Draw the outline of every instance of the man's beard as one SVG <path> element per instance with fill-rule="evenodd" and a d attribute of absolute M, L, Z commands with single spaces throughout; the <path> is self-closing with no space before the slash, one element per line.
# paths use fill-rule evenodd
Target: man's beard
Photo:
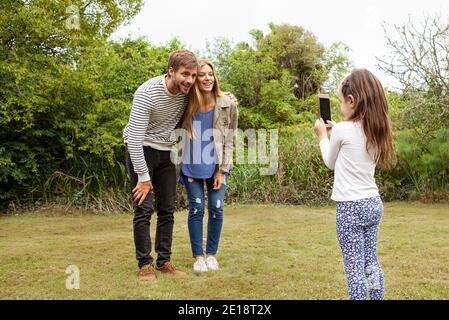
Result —
<path fill-rule="evenodd" d="M 174 78 L 173 77 L 173 82 L 175 89 L 178 93 L 182 93 L 180 86 L 180 85 L 176 79 Z"/>

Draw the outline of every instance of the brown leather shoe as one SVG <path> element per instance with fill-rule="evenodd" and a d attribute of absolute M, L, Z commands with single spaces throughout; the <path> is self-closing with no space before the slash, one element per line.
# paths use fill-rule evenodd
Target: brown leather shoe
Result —
<path fill-rule="evenodd" d="M 168 261 L 161 267 L 156 267 L 156 271 L 157 270 L 163 273 L 169 274 L 175 276 L 182 276 L 187 275 L 187 273 L 176 269 L 176 267 L 169 261 Z"/>
<path fill-rule="evenodd" d="M 152 281 L 156 280 L 156 276 L 154 267 L 152 264 L 148 264 L 139 269 L 138 276 L 140 281 Z"/>

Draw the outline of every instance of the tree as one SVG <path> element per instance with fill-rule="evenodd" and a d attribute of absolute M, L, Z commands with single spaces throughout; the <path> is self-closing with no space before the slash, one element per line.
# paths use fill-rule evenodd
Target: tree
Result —
<path fill-rule="evenodd" d="M 380 68 L 385 72 L 398 80 L 402 90 L 400 94 L 390 94 L 389 99 L 393 109 L 393 121 L 395 128 L 401 130 L 397 132 L 396 145 L 400 166 L 405 172 L 400 179 L 408 178 L 417 191 L 441 190 L 447 192 L 449 172 L 447 164 L 449 160 L 448 141 L 449 132 L 447 125 L 449 118 L 449 23 L 444 21 L 440 14 L 432 16 L 425 16 L 422 25 L 415 23 L 410 20 L 403 25 L 384 25 L 385 36 L 391 51 L 387 56 L 378 59 Z"/>
<path fill-rule="evenodd" d="M 208 56 L 216 62 L 219 78 L 225 90 L 231 91 L 238 97 L 241 108 L 239 124 L 243 127 L 275 127 L 281 125 L 289 125 L 302 120 L 306 121 L 313 113 L 310 109 L 316 110 L 316 100 L 313 96 L 323 87 L 328 90 L 335 91 L 342 77 L 348 72 L 352 65 L 347 57 L 348 47 L 342 43 L 336 43 L 327 49 L 317 42 L 316 37 L 310 32 L 301 27 L 295 26 L 270 24 L 270 32 L 265 36 L 261 30 L 255 29 L 251 30 L 252 43 L 239 43 L 235 46 L 228 40 L 224 38 L 217 38 L 213 46 L 208 45 Z M 314 100 L 311 105 L 309 99 Z"/>
<path fill-rule="evenodd" d="M 354 68 L 353 63 L 349 60 L 348 55 L 350 49 L 347 45 L 342 42 L 333 43 L 326 51 L 325 56 L 325 66 L 328 74 L 328 78 L 323 85 L 323 90 L 332 93 L 336 95 L 339 86 L 344 77 Z"/>
<path fill-rule="evenodd" d="M 326 79 L 327 75 L 324 58 L 325 58 L 325 48 L 320 44 L 312 33 L 302 27 L 285 24 L 281 25 L 277 25 L 269 23 L 270 33 L 262 38 L 260 32 L 253 31 L 253 35 L 256 35 L 257 46 L 261 52 L 270 56 L 275 63 L 280 75 L 282 70 L 288 69 L 293 77 L 292 88 L 296 97 L 302 99 L 317 92 Z"/>
<path fill-rule="evenodd" d="M 416 130 L 426 144 L 434 137 L 433 132 L 440 128 L 446 127 L 449 116 L 449 24 L 443 20 L 440 14 L 434 16 L 424 16 L 424 23 L 420 26 L 410 20 L 402 26 L 392 25 L 394 26 L 384 25 L 385 37 L 391 52 L 384 57 L 378 58 L 379 66 L 383 71 L 397 79 L 403 89 L 403 98 L 408 101 L 408 105 L 401 110 L 402 122 L 408 124 L 408 128 Z"/>
<path fill-rule="evenodd" d="M 102 85 L 95 79 L 98 74 L 83 68 L 86 59 L 90 59 L 96 55 L 106 55 L 111 52 L 107 47 L 106 37 L 119 25 L 136 14 L 141 6 L 142 0 L 93 0 L 89 1 L 73 0 L 52 1 L 36 0 L 5 0 L 0 3 L 1 14 L 0 19 L 0 139 L 2 143 L 0 147 L 0 202 L 19 196 L 23 197 L 34 187 L 41 187 L 47 176 L 61 168 L 71 168 L 74 163 L 69 160 L 77 155 L 79 141 L 77 141 L 87 114 L 91 114 L 97 102 L 102 99 Z"/>
<path fill-rule="evenodd" d="M 383 25 L 386 41 L 391 50 L 390 54 L 382 58 L 378 58 L 379 66 L 384 71 L 397 79 L 405 91 L 419 90 L 433 93 L 439 95 L 448 94 L 449 90 L 449 23 L 442 21 L 441 15 L 425 16 L 423 24 L 420 26 L 410 20 L 405 24 L 401 26 L 395 25 Z"/>

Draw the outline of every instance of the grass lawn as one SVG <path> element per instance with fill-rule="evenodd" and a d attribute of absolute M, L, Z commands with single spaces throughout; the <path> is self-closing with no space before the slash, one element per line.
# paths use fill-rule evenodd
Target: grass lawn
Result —
<path fill-rule="evenodd" d="M 225 210 L 225 220 L 218 258 L 221 266 L 221 271 L 198 275 L 191 270 L 192 262 L 185 211 L 176 213 L 172 260 L 176 266 L 189 272 L 188 276 L 177 279 L 161 274 L 155 283 L 141 283 L 137 281 L 131 215 L 97 215 L 54 208 L 21 215 L 0 217 L 0 299 L 264 299 L 347 299 L 342 259 L 336 238 L 334 207 L 318 208 L 275 206 L 227 206 Z M 387 203 L 380 234 L 379 255 L 385 275 L 386 299 L 449 299 L 449 204 L 401 203 Z M 80 270 L 80 290 L 67 290 L 65 269 L 68 265 L 77 265 Z M 151 229 L 154 240 L 154 223 Z"/>

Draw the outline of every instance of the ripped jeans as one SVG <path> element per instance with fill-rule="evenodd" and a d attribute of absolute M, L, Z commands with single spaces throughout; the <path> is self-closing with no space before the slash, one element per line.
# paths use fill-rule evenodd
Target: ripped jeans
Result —
<path fill-rule="evenodd" d="M 379 226 L 383 215 L 383 204 L 380 197 L 371 198 L 356 201 L 342 202 L 337 202 L 337 235 L 343 257 L 349 295 L 350 300 L 384 300 L 384 276 L 377 255 L 377 246 Z"/>
<path fill-rule="evenodd" d="M 208 179 L 196 179 L 188 177 L 182 174 L 183 183 L 186 188 L 189 201 L 189 207 L 188 226 L 192 250 L 193 257 L 204 256 L 203 245 L 203 219 L 205 211 L 205 202 L 204 181 L 206 185 L 208 201 L 208 220 L 207 231 L 206 254 L 215 255 L 217 254 L 223 223 L 223 213 L 224 199 L 228 174 L 225 175 L 225 182 L 219 190 L 213 190 L 213 185 L 214 181 L 213 177 Z"/>

